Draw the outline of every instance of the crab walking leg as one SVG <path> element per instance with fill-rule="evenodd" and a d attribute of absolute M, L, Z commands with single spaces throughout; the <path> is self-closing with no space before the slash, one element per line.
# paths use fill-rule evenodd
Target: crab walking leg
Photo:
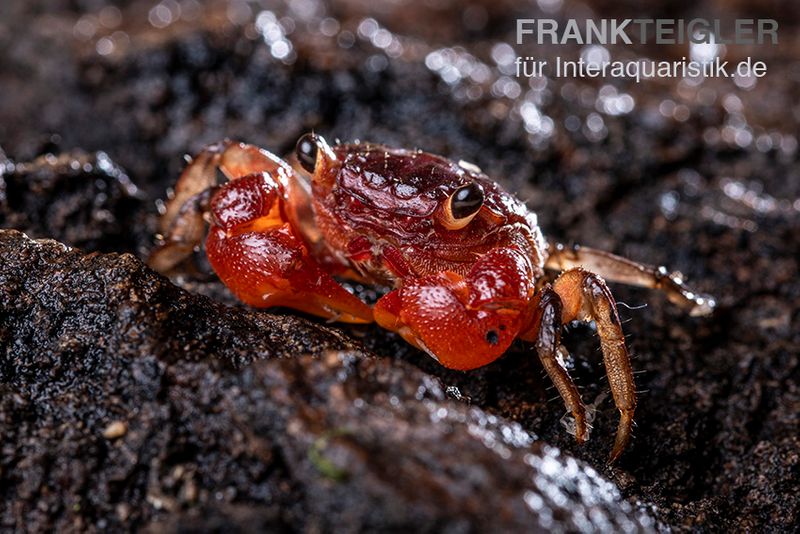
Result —
<path fill-rule="evenodd" d="M 159 221 L 160 231 L 163 237 L 163 243 L 154 249 L 147 262 L 150 266 L 161 273 L 167 271 L 189 256 L 195 247 L 201 243 L 205 235 L 206 227 L 204 216 L 208 209 L 208 201 L 218 183 L 218 169 L 230 180 L 258 172 L 268 172 L 277 181 L 283 184 L 288 192 L 293 169 L 273 154 L 252 145 L 225 140 L 205 148 L 191 161 L 182 173 L 176 184 L 174 193 L 166 205 L 164 214 Z"/>
<path fill-rule="evenodd" d="M 534 312 L 531 325 L 520 337 L 525 340 L 535 342 L 536 349 L 540 360 L 544 368 L 563 400 L 567 409 L 571 412 L 575 420 L 575 438 L 581 444 L 587 439 L 586 410 L 576 386 L 564 365 L 559 353 L 562 349 L 560 344 L 562 325 L 562 303 L 558 294 L 551 287 L 547 287 L 538 293 L 533 302 Z"/>
<path fill-rule="evenodd" d="M 711 313 L 716 304 L 712 297 L 694 292 L 685 286 L 680 273 L 669 273 L 665 267 L 655 267 L 643 264 L 606 252 L 582 246 L 567 247 L 561 244 L 550 244 L 549 255 L 545 267 L 549 269 L 561 271 L 581 267 L 597 274 L 607 280 L 635 286 L 662 290 L 671 302 L 688 312 L 690 316 L 703 316 Z"/>
<path fill-rule="evenodd" d="M 630 439 L 636 402 L 635 388 L 632 370 L 617 310 L 612 296 L 604 281 L 597 275 L 579 268 L 566 271 L 560 275 L 553 285 L 553 289 L 559 296 L 562 302 L 562 322 L 565 324 L 574 320 L 595 321 L 601 344 L 608 379 L 613 397 L 620 414 L 620 419 L 614 446 L 609 459 L 612 463 L 620 456 Z"/>
<path fill-rule="evenodd" d="M 148 258 L 147 262 L 150 267 L 159 272 L 166 272 L 192 254 L 194 249 L 203 239 L 206 233 L 206 223 L 203 215 L 209 211 L 208 203 L 216 188 L 212 186 L 186 200 L 180 208 L 169 231 L 164 238 L 164 242 L 152 250 Z"/>

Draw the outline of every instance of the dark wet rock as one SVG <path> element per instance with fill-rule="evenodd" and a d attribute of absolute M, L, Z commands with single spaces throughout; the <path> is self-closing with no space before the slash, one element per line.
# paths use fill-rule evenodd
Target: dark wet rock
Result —
<path fill-rule="evenodd" d="M 395 528 L 459 532 L 476 530 L 613 529 L 629 531 L 654 529 L 654 521 L 622 500 L 616 487 L 587 466 L 534 439 L 517 425 L 447 399 L 437 380 L 408 365 L 367 356 L 340 334 L 301 319 L 230 308 L 177 289 L 129 255 L 87 255 L 50 240 L 33 241 L 16 231 L 0 231 L 0 366 L 2 386 L 0 433 L 4 439 L 0 477 L 3 489 L 2 525 L 10 528 L 111 529 L 163 520 L 155 528 L 208 528 L 214 524 L 248 530 L 253 524 L 309 531 L 356 531 Z"/>
<path fill-rule="evenodd" d="M 188 295 L 149 269 L 131 254 L 87 254 L 51 240 L 35 241 L 16 231 L 0 230 L 0 308 L 4 312 L 0 339 L 8 359 L 4 368 L 6 381 L 24 380 L 43 372 L 68 384 L 80 383 L 82 374 L 103 365 L 108 354 L 147 355 L 167 362 L 179 359 L 208 360 L 232 366 L 241 366 L 257 358 L 290 356 L 353 347 L 352 342 L 335 330 L 317 325 L 297 317 L 270 315 L 239 308 L 230 308 L 203 297 Z M 227 324 L 220 321 L 223 316 L 229 319 Z"/>
<path fill-rule="evenodd" d="M 13 228 L 26 232 L 33 237 L 49 237 L 82 248 L 107 251 L 136 251 L 147 244 L 145 219 L 139 211 L 142 197 L 125 172 L 104 153 L 86 154 L 77 152 L 57 155 L 50 154 L 42 156 L 29 163 L 15 163 L 0 156 L 0 227 Z"/>

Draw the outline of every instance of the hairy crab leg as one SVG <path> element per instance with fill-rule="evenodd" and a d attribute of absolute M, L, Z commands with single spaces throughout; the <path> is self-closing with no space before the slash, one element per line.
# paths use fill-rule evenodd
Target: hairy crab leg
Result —
<path fill-rule="evenodd" d="M 539 358 L 544 368 L 575 420 L 575 437 L 578 443 L 582 443 L 587 439 L 586 409 L 576 386 L 564 365 L 559 353 L 561 346 L 562 314 L 562 303 L 560 297 L 550 286 L 544 288 L 538 293 L 533 303 L 534 311 L 530 327 L 520 337 L 527 341 L 534 341 Z"/>
<path fill-rule="evenodd" d="M 655 267 L 643 264 L 606 252 L 582 246 L 567 247 L 561 244 L 550 244 L 549 255 L 545 265 L 547 269 L 562 271 L 579 267 L 595 272 L 606 280 L 636 286 L 662 290 L 671 302 L 688 312 L 690 316 L 704 316 L 711 314 L 716 304 L 712 297 L 694 292 L 685 286 L 682 277 L 679 273 L 669 273 L 665 267 Z"/>
<path fill-rule="evenodd" d="M 634 380 L 629 356 L 614 299 L 602 278 L 595 274 L 579 268 L 564 271 L 553 284 L 553 289 L 559 296 L 563 305 L 561 321 L 565 324 L 574 320 L 595 321 L 600 341 L 608 379 L 615 404 L 621 414 L 614 445 L 609 460 L 613 462 L 621 455 L 631 436 L 636 399 Z"/>

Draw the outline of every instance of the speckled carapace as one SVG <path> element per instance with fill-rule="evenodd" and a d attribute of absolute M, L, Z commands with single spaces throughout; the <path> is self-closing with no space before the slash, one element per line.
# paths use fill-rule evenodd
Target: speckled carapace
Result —
<path fill-rule="evenodd" d="M 334 320 L 359 323 L 373 321 L 398 334 L 448 368 L 466 370 L 484 366 L 501 356 L 515 339 L 533 342 L 540 360 L 574 418 L 576 439 L 581 442 L 588 438 L 586 408 L 563 363 L 566 352 L 560 340 L 562 325 L 577 319 L 596 322 L 613 398 L 621 416 L 611 459 L 619 457 L 630 438 L 636 399 L 632 370 L 614 299 L 602 278 L 664 290 L 670 299 L 696 316 L 711 312 L 714 301 L 685 289 L 680 276 L 589 248 L 548 246 L 538 226 L 536 215 L 473 164 L 453 161 L 417 150 L 395 149 L 367 143 L 329 145 L 320 135 L 306 134 L 296 144 L 297 168 L 263 149 L 228 141 L 208 147 L 184 170 L 160 223 L 164 242 L 151 254 L 150 265 L 165 273 L 187 258 L 205 237 L 206 254 L 215 272 L 239 299 L 254 307 L 285 306 Z M 342 287 L 333 276 L 393 287 L 372 308 Z M 221 186 L 217 182 L 217 168 L 230 180 Z M 561 272 L 548 284 L 547 269 Z"/>

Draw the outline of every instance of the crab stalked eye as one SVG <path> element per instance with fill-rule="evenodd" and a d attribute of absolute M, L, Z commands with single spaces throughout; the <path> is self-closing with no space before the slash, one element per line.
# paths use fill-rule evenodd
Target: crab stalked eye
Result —
<path fill-rule="evenodd" d="M 451 230 L 456 230 L 465 227 L 478 213 L 483 205 L 484 197 L 484 193 L 482 187 L 474 182 L 461 187 L 451 194 L 443 206 L 442 223 L 445 227 Z"/>
<path fill-rule="evenodd" d="M 305 170 L 311 173 L 315 171 L 318 150 L 317 135 L 312 133 L 302 135 L 296 145 L 296 155 L 300 163 Z"/>

